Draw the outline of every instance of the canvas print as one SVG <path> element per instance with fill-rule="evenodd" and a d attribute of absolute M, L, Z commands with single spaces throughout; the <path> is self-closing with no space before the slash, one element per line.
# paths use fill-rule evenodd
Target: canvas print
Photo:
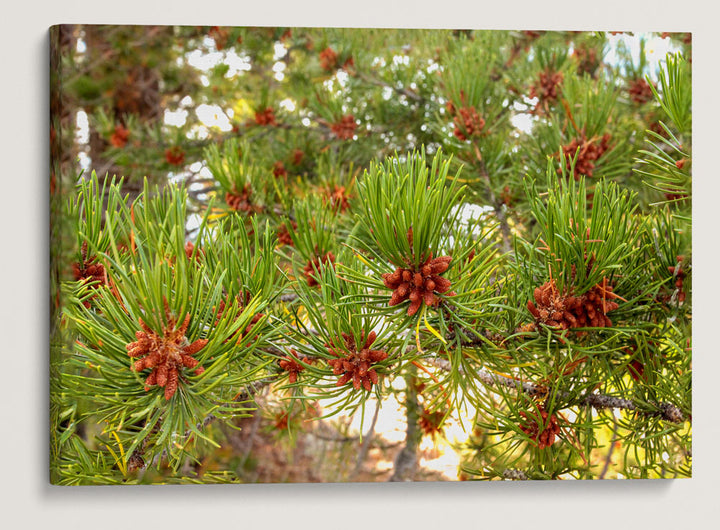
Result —
<path fill-rule="evenodd" d="M 50 482 L 59 485 L 87 485 L 690 478 L 692 457 L 691 35 L 682 32 L 469 30 L 83 25 L 50 28 Z"/>

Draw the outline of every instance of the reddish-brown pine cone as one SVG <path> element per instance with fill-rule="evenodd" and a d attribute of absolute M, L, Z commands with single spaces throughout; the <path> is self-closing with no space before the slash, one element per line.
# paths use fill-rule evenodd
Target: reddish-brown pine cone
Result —
<path fill-rule="evenodd" d="M 634 359 L 626 366 L 632 378 L 636 381 L 643 378 L 644 374 L 644 364 L 636 359 Z"/>
<path fill-rule="evenodd" d="M 253 316 L 249 324 L 245 328 L 244 330 L 238 330 L 225 340 L 226 343 L 234 337 L 237 337 L 236 344 L 240 344 L 245 337 L 250 334 L 253 327 L 264 315 L 263 313 L 258 313 Z M 236 320 L 242 312 L 244 307 L 252 297 L 250 293 L 244 290 L 242 294 L 235 297 L 235 302 L 238 307 L 238 311 L 236 315 Z M 226 308 L 226 304 L 225 300 L 221 300 L 218 306 L 218 312 L 216 318 L 216 322 L 220 321 Z M 259 337 L 257 334 L 252 340 L 257 341 Z"/>
<path fill-rule="evenodd" d="M 91 287 L 95 288 L 106 284 L 106 273 L 105 268 L 101 263 L 86 262 L 83 264 L 73 263 L 73 269 L 75 280 L 85 280 L 88 282 L 97 282 Z"/>
<path fill-rule="evenodd" d="M 321 263 L 326 264 L 334 265 L 335 259 L 334 253 L 327 252 L 322 256 L 317 256 L 308 262 L 304 267 L 303 271 L 309 286 L 313 287 L 319 285 L 314 272 L 319 269 Z"/>
<path fill-rule="evenodd" d="M 222 50 L 226 46 L 229 36 L 229 32 L 225 29 L 218 26 L 212 26 L 208 32 L 208 36 L 212 38 L 215 42 L 216 50 Z"/>
<path fill-rule="evenodd" d="M 288 173 L 282 161 L 276 161 L 273 166 L 273 176 L 277 178 L 283 178 L 287 177 Z"/>
<path fill-rule="evenodd" d="M 292 155 L 292 164 L 296 166 L 300 165 L 303 160 L 305 154 L 303 150 L 299 149 L 294 149 Z"/>
<path fill-rule="evenodd" d="M 407 312 L 408 316 L 413 316 L 424 302 L 428 306 L 436 306 L 441 299 L 435 293 L 445 293 L 449 291 L 451 283 L 448 279 L 440 276 L 448 269 L 452 256 L 443 256 L 436 258 L 429 258 L 416 270 L 398 267 L 393 273 L 382 274 L 384 285 L 394 291 L 389 302 L 389 306 L 394 306 L 406 300 L 411 300 Z"/>
<path fill-rule="evenodd" d="M 254 119 L 257 125 L 269 125 L 273 126 L 277 125 L 273 107 L 270 107 L 256 111 Z"/>
<path fill-rule="evenodd" d="M 472 136 L 480 135 L 485 125 L 485 120 L 481 118 L 476 109 L 472 107 L 463 107 L 459 109 L 457 114 L 453 120 L 455 125 L 454 134 L 459 140 L 463 141 Z"/>
<path fill-rule="evenodd" d="M 575 139 L 568 144 L 562 147 L 566 160 L 566 167 L 569 172 L 571 168 L 573 159 L 578 152 L 573 173 L 574 180 L 579 180 L 580 176 L 592 177 L 594 170 L 596 161 L 609 149 L 610 135 L 606 134 L 599 139 L 592 139 L 588 140 L 584 135 L 579 139 Z M 557 169 L 558 174 L 562 173 L 562 169 Z"/>
<path fill-rule="evenodd" d="M 110 141 L 113 146 L 117 148 L 122 148 L 127 144 L 129 137 L 130 131 L 121 124 L 117 124 L 115 128 L 113 133 L 111 136 Z"/>
<path fill-rule="evenodd" d="M 540 408 L 541 424 L 539 424 L 538 419 L 535 415 L 530 415 L 524 412 L 520 412 L 520 415 L 528 421 L 520 426 L 521 430 L 537 443 L 539 449 L 543 449 L 550 446 L 554 443 L 556 437 L 560 432 L 560 427 L 555 414 L 548 415 L 546 411 Z M 541 426 L 545 427 L 540 431 Z"/>
<path fill-rule="evenodd" d="M 240 211 L 246 213 L 257 211 L 258 209 L 251 201 L 252 189 L 250 184 L 246 184 L 240 192 L 239 192 L 234 189 L 226 193 L 225 197 L 225 201 L 229 208 L 235 211 Z"/>
<path fill-rule="evenodd" d="M 612 322 L 606 314 L 620 306 L 613 300 L 618 297 L 612 292 L 612 288 L 605 279 L 600 283 L 596 285 L 582 295 L 576 296 L 558 292 L 554 279 L 534 289 L 534 301 L 528 301 L 527 305 L 528 309 L 535 319 L 536 324 L 541 323 L 551 328 L 568 329 L 587 327 L 612 327 Z"/>
<path fill-rule="evenodd" d="M 188 259 L 192 259 L 192 256 L 195 251 L 195 246 L 192 242 L 188 241 L 185 246 L 185 253 Z M 204 253 L 203 249 L 199 248 L 195 255 L 195 259 L 196 261 L 200 261 L 200 256 Z"/>
<path fill-rule="evenodd" d="M 319 57 L 321 67 L 326 71 L 330 71 L 336 68 L 338 64 L 338 57 L 336 52 L 329 47 L 320 52 Z"/>
<path fill-rule="evenodd" d="M 600 59 L 595 48 L 593 48 L 582 46 L 578 46 L 573 52 L 572 56 L 577 60 L 578 66 L 578 70 L 579 74 L 586 73 L 593 76 L 600 64 Z"/>
<path fill-rule="evenodd" d="M 156 385 L 165 388 L 164 394 L 167 401 L 176 393 L 179 382 L 180 370 L 184 368 L 194 368 L 194 374 L 199 375 L 204 372 L 204 368 L 198 365 L 198 360 L 192 357 L 208 344 L 208 339 L 199 339 L 189 344 L 185 335 L 190 321 L 190 313 L 187 314 L 179 328 L 175 327 L 177 322 L 166 309 L 167 324 L 163 329 L 162 335 L 157 333 L 151 329 L 139 318 L 139 323 L 141 330 L 136 332 L 137 341 L 125 345 L 130 358 L 140 358 L 134 362 L 132 367 L 136 372 L 148 369 L 152 370 L 145 380 L 145 391 Z"/>
<path fill-rule="evenodd" d="M 286 224 L 282 224 L 278 230 L 277 234 L 278 238 L 278 242 L 282 245 L 294 246 L 294 244 L 288 228 Z M 297 224 L 295 221 L 291 221 L 291 224 L 294 230 L 297 229 Z"/>
<path fill-rule="evenodd" d="M 349 207 L 348 195 L 346 193 L 346 188 L 343 186 L 339 186 L 335 185 L 333 190 L 329 190 L 327 191 L 331 206 L 335 209 L 338 209 L 342 212 L 346 211 Z"/>
<path fill-rule="evenodd" d="M 538 98 L 538 103 L 535 108 L 535 112 L 539 112 L 542 108 L 542 103 L 551 103 L 557 101 L 560 91 L 560 87 L 564 78 L 561 73 L 548 70 L 540 73 L 538 79 L 537 83 L 530 88 L 529 98 Z"/>
<path fill-rule="evenodd" d="M 639 78 L 630 81 L 627 89 L 632 101 L 640 105 L 650 101 L 653 97 L 652 89 L 645 79 Z"/>
<path fill-rule="evenodd" d="M 172 165 L 179 166 L 183 164 L 185 159 L 185 154 L 180 146 L 174 146 L 165 150 L 165 158 L 168 163 Z"/>
<path fill-rule="evenodd" d="M 668 271 L 673 274 L 674 278 L 675 278 L 674 285 L 678 292 L 677 297 L 677 302 L 684 302 L 686 298 L 686 294 L 684 290 L 684 278 L 686 274 L 681 264 L 683 260 L 683 256 L 677 256 L 678 265 L 668 267 Z"/>
<path fill-rule="evenodd" d="M 352 139 L 355 133 L 357 126 L 354 115 L 344 115 L 340 121 L 329 125 L 332 131 L 339 139 L 344 140 Z"/>
<path fill-rule="evenodd" d="M 424 408 L 420 415 L 418 422 L 420 428 L 425 435 L 436 436 L 443 432 L 442 421 L 445 415 L 443 411 L 438 411 L 432 412 Z"/>
<path fill-rule="evenodd" d="M 296 383 L 299 373 L 305 370 L 305 366 L 299 362 L 297 352 L 293 349 L 291 349 L 291 355 L 286 356 L 282 359 L 280 359 L 278 363 L 280 367 L 289 374 L 288 378 L 290 383 Z M 305 363 L 311 363 L 313 359 L 305 359 Z"/>
<path fill-rule="evenodd" d="M 289 413 L 286 411 L 281 411 L 275 416 L 273 421 L 274 425 L 277 430 L 287 430 L 289 421 Z"/>
<path fill-rule="evenodd" d="M 373 385 L 379 384 L 379 377 L 373 365 L 383 361 L 388 357 L 387 353 L 383 351 L 370 349 L 377 337 L 375 332 L 371 330 L 366 339 L 364 330 L 360 338 L 361 347 L 359 351 L 354 339 L 350 334 L 341 333 L 345 348 L 338 346 L 331 340 L 326 346 L 331 354 L 337 358 L 328 360 L 328 364 L 333 370 L 333 374 L 340 376 L 335 386 L 342 386 L 352 381 L 353 388 L 357 390 L 362 387 L 367 391 L 371 390 Z"/>
<path fill-rule="evenodd" d="M 81 249 L 81 258 L 82 262 L 76 262 L 72 264 L 73 274 L 76 281 L 83 281 L 86 283 L 93 283 L 89 286 L 94 290 L 108 284 L 106 268 L 102 264 L 95 262 L 96 257 L 87 257 L 87 243 L 83 242 Z M 90 299 L 83 301 L 83 305 L 88 308 L 90 307 Z"/>

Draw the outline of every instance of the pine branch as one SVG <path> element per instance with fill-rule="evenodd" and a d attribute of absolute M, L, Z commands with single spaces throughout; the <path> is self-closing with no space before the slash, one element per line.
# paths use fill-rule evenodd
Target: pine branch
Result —
<path fill-rule="evenodd" d="M 350 477 L 351 480 L 354 479 L 361 470 L 363 462 L 367 456 L 368 451 L 375 432 L 375 428 L 379 414 L 381 401 L 377 401 L 372 421 L 360 448 L 356 462 L 356 465 Z"/>
<path fill-rule="evenodd" d="M 598 410 L 607 409 L 621 409 L 638 412 L 640 414 L 650 416 L 657 416 L 666 421 L 678 424 L 686 422 L 686 418 L 678 407 L 668 402 L 657 403 L 658 411 L 649 411 L 641 408 L 634 402 L 628 399 L 601 394 L 590 393 L 581 398 L 577 404 L 588 405 Z M 550 390 L 546 387 L 483 370 L 478 370 L 473 375 L 487 386 L 500 386 L 522 392 L 532 396 L 547 394 Z M 443 359 L 430 359 L 430 363 L 437 367 L 447 371 L 451 370 L 450 362 Z M 560 397 L 567 396 L 567 393 L 561 393 Z"/>
<path fill-rule="evenodd" d="M 398 94 L 405 96 L 419 103 L 424 102 L 424 98 L 415 92 L 411 90 L 393 85 L 376 78 L 371 77 L 363 72 L 355 71 L 355 76 L 369 84 L 391 89 Z"/>
<path fill-rule="evenodd" d="M 510 480 L 530 480 L 526 473 L 521 470 L 515 469 L 507 469 L 503 471 L 503 478 Z"/>

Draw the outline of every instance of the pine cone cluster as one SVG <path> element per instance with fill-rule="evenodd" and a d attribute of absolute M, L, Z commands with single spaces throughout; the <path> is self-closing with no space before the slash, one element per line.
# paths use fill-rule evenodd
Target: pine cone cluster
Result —
<path fill-rule="evenodd" d="M 303 150 L 297 148 L 293 150 L 292 157 L 292 164 L 296 166 L 297 166 L 301 164 L 304 158 L 305 154 Z"/>
<path fill-rule="evenodd" d="M 86 282 L 94 282 L 91 286 L 92 290 L 108 284 L 107 277 L 107 272 L 103 264 L 95 262 L 95 257 L 87 258 L 87 242 L 83 242 L 81 248 L 81 254 L 82 262 L 76 262 L 72 264 L 73 274 L 76 281 L 84 280 Z M 89 307 L 90 303 L 86 300 L 84 303 L 85 307 Z"/>
<path fill-rule="evenodd" d="M 183 164 L 185 159 L 185 154 L 180 146 L 173 146 L 173 147 L 166 149 L 164 154 L 166 160 L 170 165 L 179 166 Z"/>
<path fill-rule="evenodd" d="M 411 300 L 407 312 L 408 317 L 414 315 L 424 301 L 427 306 L 436 306 L 440 300 L 436 293 L 446 293 L 450 289 L 451 283 L 448 279 L 440 276 L 448 269 L 452 256 L 444 256 L 436 258 L 429 258 L 416 269 L 398 267 L 393 273 L 383 274 L 383 282 L 386 287 L 394 290 L 388 305 L 393 307 L 407 299 Z M 447 293 L 451 295 L 455 293 Z"/>
<path fill-rule="evenodd" d="M 188 241 L 184 248 L 187 259 L 192 259 L 193 254 L 195 251 L 195 245 L 190 241 Z M 204 251 L 201 247 L 195 255 L 195 260 L 199 263 L 201 254 L 204 255 Z"/>
<path fill-rule="evenodd" d="M 346 211 L 350 207 L 346 190 L 345 186 L 339 186 L 335 185 L 333 190 L 328 190 L 328 195 L 331 205 L 334 209 L 338 209 L 342 212 Z"/>
<path fill-rule="evenodd" d="M 365 340 L 365 332 L 363 331 L 360 338 L 361 347 L 359 352 L 352 335 L 342 333 L 345 348 L 336 345 L 334 341 L 325 344 L 329 352 L 337 359 L 331 359 L 327 362 L 333 369 L 333 374 L 342 376 L 337 381 L 336 386 L 342 386 L 351 381 L 355 390 L 362 388 L 370 392 L 373 384 L 378 385 L 379 377 L 372 365 L 385 360 L 389 355 L 383 351 L 370 349 L 377 337 L 375 332 L 371 331 Z"/>
<path fill-rule="evenodd" d="M 595 78 L 595 74 L 601 63 L 601 57 L 599 57 L 596 48 L 585 46 L 578 46 L 573 52 L 572 57 L 574 57 L 578 64 L 577 68 L 580 75 L 585 73 Z"/>
<path fill-rule="evenodd" d="M 236 343 L 240 343 L 245 337 L 251 333 L 253 327 L 260 319 L 264 317 L 264 313 L 256 313 L 252 318 L 250 322 L 245 329 L 236 331 L 228 340 L 234 336 L 238 336 Z M 239 307 L 237 315 L 238 317 L 247 303 L 248 303 L 251 298 L 250 293 L 244 291 L 242 298 L 238 295 L 235 300 L 235 302 Z M 225 300 L 221 300 L 218 306 L 218 311 L 216 319 L 216 323 L 220 321 L 226 307 L 226 303 Z M 256 335 L 253 340 L 258 340 L 258 336 Z M 242 302 L 244 298 L 245 303 Z"/>
<path fill-rule="evenodd" d="M 637 359 L 633 359 L 628 363 L 627 368 L 633 380 L 637 381 L 644 378 L 644 364 Z"/>
<path fill-rule="evenodd" d="M 289 418 L 289 412 L 280 410 L 276 413 L 273 418 L 273 425 L 275 429 L 279 431 L 283 431 L 288 430 L 290 416 Z"/>
<path fill-rule="evenodd" d="M 429 435 L 434 437 L 443 432 L 442 421 L 445 415 L 445 413 L 441 411 L 432 412 L 425 408 L 424 407 L 418 420 L 419 427 L 425 435 Z"/>
<path fill-rule="evenodd" d="M 131 358 L 143 357 L 133 363 L 133 370 L 140 371 L 150 368 L 152 371 L 145 381 L 145 391 L 154 385 L 165 388 L 165 399 L 169 400 L 177 390 L 181 368 L 194 368 L 195 375 L 199 375 L 205 371 L 192 356 L 199 352 L 207 343 L 208 339 L 199 339 L 190 344 L 185 336 L 190 320 L 189 312 L 179 328 L 175 329 L 176 323 L 175 319 L 167 315 L 168 323 L 163 329 L 161 336 L 147 326 L 140 317 L 139 322 L 141 330 L 136 332 L 137 341 L 127 344 L 126 348 Z"/>
<path fill-rule="evenodd" d="M 553 279 L 534 290 L 535 303 L 528 301 L 527 305 L 528 309 L 535 318 L 537 323 L 541 323 L 551 328 L 566 329 L 585 327 L 612 327 L 612 321 L 607 317 L 607 313 L 619 307 L 612 299 L 618 297 L 612 292 L 612 288 L 604 278 L 602 283 L 596 285 L 580 296 L 567 295 L 559 292 Z"/>
<path fill-rule="evenodd" d="M 113 134 L 111 135 L 110 142 L 114 147 L 118 148 L 122 148 L 127 144 L 129 137 L 130 131 L 121 124 L 117 124 L 115 128 Z"/>
<path fill-rule="evenodd" d="M 448 109 L 454 114 L 453 122 L 455 126 L 453 133 L 459 140 L 464 141 L 471 136 L 480 135 L 485 125 L 485 119 L 481 118 L 474 106 L 463 107 L 456 110 L 451 101 L 448 105 Z"/>
<path fill-rule="evenodd" d="M 267 125 L 276 126 L 277 124 L 273 108 L 268 106 L 267 108 L 256 111 L 254 118 L 256 125 Z"/>
<path fill-rule="evenodd" d="M 245 213 L 250 213 L 257 210 L 257 209 L 252 203 L 250 198 L 252 193 L 251 185 L 246 183 L 241 192 L 237 192 L 233 187 L 233 191 L 226 192 L 225 197 L 225 201 L 229 208 L 235 211 L 241 211 Z"/>
<path fill-rule="evenodd" d="M 331 47 L 327 47 L 327 48 L 321 51 L 319 55 L 320 67 L 327 71 L 332 71 L 337 67 L 338 63 L 338 55 Z"/>
<path fill-rule="evenodd" d="M 577 158 L 574 169 L 573 176 L 575 180 L 579 180 L 580 176 L 592 177 L 595 166 L 595 162 L 609 149 L 610 135 L 606 133 L 599 141 L 595 138 L 589 140 L 583 135 L 580 139 L 575 139 L 568 145 L 562 146 L 563 152 L 566 158 L 566 166 L 568 171 L 571 169 L 572 163 L 577 151 Z M 558 169 L 558 174 L 561 174 L 562 170 Z"/>
<path fill-rule="evenodd" d="M 643 104 L 649 101 L 653 98 L 653 93 L 651 88 L 645 79 L 639 78 L 630 81 L 627 89 L 632 101 L 639 105 Z"/>
<path fill-rule="evenodd" d="M 208 32 L 208 36 L 212 38 L 215 42 L 216 49 L 219 51 L 224 49 L 227 44 L 229 37 L 229 33 L 227 29 L 216 26 L 212 26 Z"/>
<path fill-rule="evenodd" d="M 331 252 L 327 252 L 322 256 L 317 256 L 307 262 L 303 270 L 309 286 L 313 287 L 318 285 L 318 282 L 315 276 L 315 271 L 319 269 L 321 263 L 326 264 L 334 264 L 335 260 L 335 255 Z"/>
<path fill-rule="evenodd" d="M 352 139 L 355 133 L 357 126 L 354 115 L 344 115 L 340 121 L 329 125 L 332 131 L 339 139 L 344 140 Z"/>
<path fill-rule="evenodd" d="M 679 303 L 684 302 L 686 298 L 686 294 L 683 288 L 684 278 L 686 274 L 684 269 L 680 267 L 683 260 L 683 256 L 677 256 L 677 266 L 668 266 L 668 270 L 675 277 L 675 281 L 674 285 L 678 291 L 678 295 L 677 300 Z"/>
<path fill-rule="evenodd" d="M 285 167 L 283 161 L 276 161 L 273 166 L 272 174 L 276 178 L 287 178 L 288 172 Z"/>
<path fill-rule="evenodd" d="M 277 232 L 278 242 L 282 245 L 294 246 L 293 241 L 288 228 L 284 222 L 279 228 Z M 295 221 L 291 221 L 291 226 L 292 224 L 293 229 L 297 229 L 297 224 Z"/>
<path fill-rule="evenodd" d="M 539 449 L 543 449 L 550 446 L 554 443 L 556 437 L 560 432 L 560 428 L 557 418 L 555 414 L 549 414 L 544 409 L 539 408 L 540 417 L 522 412 L 519 414 L 528 421 L 521 425 L 520 429 L 537 443 Z M 544 426 L 541 431 L 541 426 Z M 538 422 L 539 419 L 542 421 Z"/>
<path fill-rule="evenodd" d="M 291 348 L 291 355 L 285 356 L 284 358 L 280 359 L 278 363 L 281 369 L 289 373 L 289 381 L 291 384 L 296 382 L 299 373 L 305 370 L 305 366 L 298 361 L 298 352 Z M 304 359 L 304 362 L 311 363 L 313 359 Z"/>
<path fill-rule="evenodd" d="M 561 85 L 563 80 L 563 76 L 561 73 L 548 70 L 540 73 L 538 78 L 538 82 L 530 88 L 529 97 L 532 98 L 538 98 L 538 104 L 536 107 L 536 111 L 541 108 L 540 103 L 551 103 L 558 100 Z"/>

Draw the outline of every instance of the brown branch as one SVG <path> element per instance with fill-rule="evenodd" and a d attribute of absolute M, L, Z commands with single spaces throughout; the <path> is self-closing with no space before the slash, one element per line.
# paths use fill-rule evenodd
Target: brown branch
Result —
<path fill-rule="evenodd" d="M 502 475 L 504 479 L 509 480 L 529 480 L 528 476 L 522 470 L 514 469 L 505 469 Z"/>
<path fill-rule="evenodd" d="M 405 402 L 407 423 L 405 444 L 402 450 L 398 454 L 394 462 L 394 472 L 388 481 L 392 482 L 413 481 L 418 467 L 418 447 L 422 438 L 422 433 L 419 428 L 418 422 L 419 416 L 419 406 L 415 381 L 417 371 L 412 366 L 409 372 L 405 377 L 406 383 L 406 397 Z"/>
<path fill-rule="evenodd" d="M 607 409 L 622 409 L 636 412 L 643 415 L 659 417 L 666 421 L 679 424 L 686 421 L 684 414 L 677 406 L 667 402 L 657 404 L 658 410 L 646 410 L 639 407 L 636 403 L 629 399 L 594 393 L 590 393 L 579 399 L 577 404 L 588 405 L 598 410 Z M 545 395 L 549 392 L 548 388 L 540 385 L 487 371 L 488 370 L 478 370 L 473 374 L 488 387 L 500 386 L 535 396 Z M 439 368 L 447 371 L 451 370 L 450 362 L 443 359 L 431 359 L 430 362 Z M 559 397 L 567 397 L 567 393 L 561 393 Z"/>
<path fill-rule="evenodd" d="M 391 89 L 400 95 L 405 96 L 419 103 L 423 103 L 424 98 L 412 90 L 395 86 L 379 79 L 372 77 L 362 72 L 355 71 L 354 76 L 372 85 L 378 86 Z"/>
<path fill-rule="evenodd" d="M 351 474 L 350 479 L 351 480 L 355 478 L 361 470 L 363 462 L 367 456 L 370 446 L 370 444 L 374 436 L 375 428 L 379 414 L 381 401 L 377 401 L 372 421 L 370 426 L 361 445 L 356 462 L 356 466 Z"/>

